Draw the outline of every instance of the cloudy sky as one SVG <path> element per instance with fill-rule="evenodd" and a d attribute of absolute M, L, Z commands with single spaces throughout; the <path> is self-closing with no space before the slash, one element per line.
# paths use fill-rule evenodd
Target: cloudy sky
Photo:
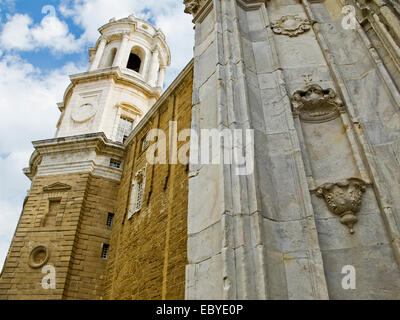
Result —
<path fill-rule="evenodd" d="M 95 43 L 99 35 L 97 29 L 113 17 L 118 19 L 126 17 L 132 13 L 149 21 L 163 30 L 171 50 L 172 64 L 167 72 L 166 81 L 168 85 L 191 59 L 193 48 L 193 30 L 190 16 L 185 14 L 181 0 L 0 0 L 0 223 L 0 271 L 2 266 L 22 208 L 23 201 L 31 182 L 22 174 L 22 169 L 28 166 L 28 161 L 33 150 L 31 141 L 54 137 L 55 127 L 59 114 L 56 103 L 62 101 L 63 94 L 69 82 L 68 75 L 86 71 L 88 66 L 88 57 L 87 48 Z"/>

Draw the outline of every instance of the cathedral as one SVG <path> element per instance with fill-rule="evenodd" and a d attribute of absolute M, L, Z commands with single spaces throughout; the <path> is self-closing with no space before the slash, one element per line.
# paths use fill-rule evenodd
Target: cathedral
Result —
<path fill-rule="evenodd" d="M 72 75 L 59 108 L 60 116 L 54 138 L 33 142 L 34 151 L 24 172 L 31 184 L 0 278 L 0 300 L 34 299 L 125 300 L 217 300 L 400 299 L 400 5 L 398 0 L 184 0 L 185 12 L 192 15 L 195 32 L 194 57 L 164 92 L 164 77 L 171 60 L 167 39 L 161 30 L 134 15 L 118 20 L 114 18 L 99 29 L 100 36 L 94 47 L 89 49 L 89 66 L 86 72 Z"/>

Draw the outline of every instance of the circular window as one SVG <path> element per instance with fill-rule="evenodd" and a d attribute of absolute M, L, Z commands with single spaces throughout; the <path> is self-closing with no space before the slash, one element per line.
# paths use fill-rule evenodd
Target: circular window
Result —
<path fill-rule="evenodd" d="M 49 251 L 46 247 L 41 245 L 34 248 L 31 252 L 29 258 L 29 266 L 33 268 L 37 268 L 41 267 L 45 264 L 46 264 L 49 259 Z"/>

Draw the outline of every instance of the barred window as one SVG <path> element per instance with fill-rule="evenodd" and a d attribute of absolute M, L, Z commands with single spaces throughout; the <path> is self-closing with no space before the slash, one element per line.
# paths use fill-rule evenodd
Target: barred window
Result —
<path fill-rule="evenodd" d="M 143 194 L 144 188 L 144 183 L 143 181 L 137 184 L 137 193 L 136 204 L 135 211 L 137 211 L 141 209 L 142 205 Z"/>
<path fill-rule="evenodd" d="M 121 166 L 121 161 L 114 159 L 110 159 L 110 166 L 114 168 L 120 168 Z"/>
<path fill-rule="evenodd" d="M 124 142 L 132 131 L 133 129 L 133 120 L 128 118 L 122 117 L 120 117 L 118 128 L 117 130 L 116 141 L 120 142 Z"/>
<path fill-rule="evenodd" d="M 114 215 L 113 213 L 108 213 L 108 215 L 106 225 L 108 227 L 112 227 L 113 223 Z"/>
<path fill-rule="evenodd" d="M 106 259 L 108 258 L 109 246 L 109 244 L 103 244 L 102 249 L 102 251 L 101 258 Z"/>
<path fill-rule="evenodd" d="M 143 137 L 142 142 L 142 151 L 144 151 L 149 146 L 150 140 L 150 131 Z"/>
<path fill-rule="evenodd" d="M 145 175 L 146 171 L 146 167 L 138 171 L 133 182 L 129 209 L 128 218 L 129 219 L 137 212 L 141 210 L 143 202 L 143 197 L 144 193 L 146 176 Z"/>

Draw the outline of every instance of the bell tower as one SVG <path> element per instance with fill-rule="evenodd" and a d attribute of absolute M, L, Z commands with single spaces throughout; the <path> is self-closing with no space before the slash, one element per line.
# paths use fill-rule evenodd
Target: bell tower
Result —
<path fill-rule="evenodd" d="M 86 72 L 72 75 L 70 84 L 64 94 L 63 102 L 58 104 L 61 114 L 54 139 L 32 142 L 35 149 L 24 172 L 32 181 L 15 234 L 0 277 L 0 299 L 102 299 L 104 290 L 104 274 L 108 257 L 113 220 L 124 162 L 125 150 L 124 142 L 138 122 L 161 96 L 166 68 L 170 63 L 170 53 L 163 34 L 146 21 L 131 15 L 121 20 L 112 19 L 98 30 L 101 35 L 94 48 L 89 49 L 89 67 Z"/>
<path fill-rule="evenodd" d="M 101 35 L 94 47 L 89 49 L 89 67 L 87 72 L 71 75 L 71 84 L 66 91 L 63 103 L 58 104 L 62 114 L 58 123 L 56 137 L 63 137 L 98 132 L 104 132 L 105 136 L 113 141 L 122 142 L 137 123 L 161 95 L 163 86 L 166 67 L 170 65 L 170 53 L 163 33 L 146 21 L 131 15 L 127 18 L 117 20 L 113 18 L 105 25 L 98 29 Z"/>

